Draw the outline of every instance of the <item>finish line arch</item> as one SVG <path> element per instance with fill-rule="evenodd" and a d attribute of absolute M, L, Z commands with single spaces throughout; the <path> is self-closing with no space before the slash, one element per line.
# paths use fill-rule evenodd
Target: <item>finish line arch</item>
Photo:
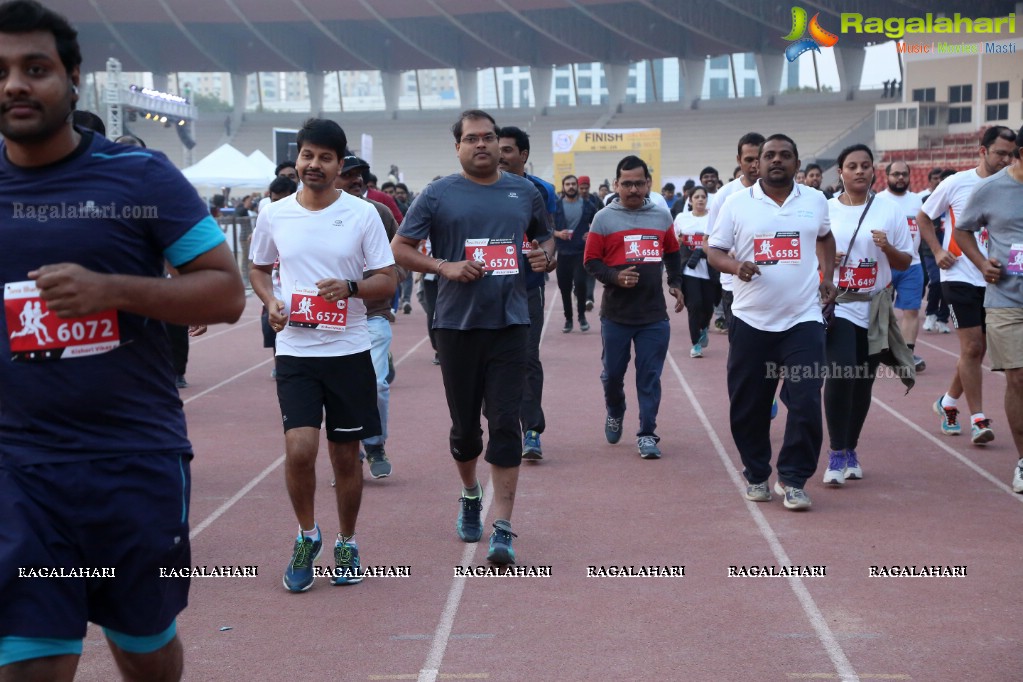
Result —
<path fill-rule="evenodd" d="M 597 152 L 602 152 L 601 156 L 606 157 L 608 152 L 621 152 L 615 163 L 625 156 L 633 153 L 643 159 L 649 166 L 652 180 L 651 192 L 659 191 L 661 171 L 661 128 L 646 128 L 644 129 L 592 129 L 556 130 L 552 132 L 552 146 L 555 183 L 560 186 L 561 178 L 570 174 L 579 175 L 576 169 L 576 155 Z M 614 165 L 601 173 L 583 172 L 582 175 L 591 175 L 591 191 L 595 192 L 599 177 L 613 177 Z"/>

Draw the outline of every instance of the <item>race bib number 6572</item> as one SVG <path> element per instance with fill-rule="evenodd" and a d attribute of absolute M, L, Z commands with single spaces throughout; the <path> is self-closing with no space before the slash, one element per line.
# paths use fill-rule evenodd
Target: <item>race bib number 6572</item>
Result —
<path fill-rule="evenodd" d="M 4 288 L 4 308 L 12 360 L 17 361 L 39 361 L 75 358 L 104 353 L 114 349 L 120 345 L 117 311 L 112 309 L 81 317 L 61 319 L 49 310 L 40 296 L 34 281 L 7 283 Z"/>

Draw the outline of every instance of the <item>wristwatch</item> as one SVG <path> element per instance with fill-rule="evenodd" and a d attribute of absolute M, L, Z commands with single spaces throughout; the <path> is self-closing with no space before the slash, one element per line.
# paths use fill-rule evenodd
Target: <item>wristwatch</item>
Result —
<path fill-rule="evenodd" d="M 347 280 L 347 284 L 349 292 L 349 297 L 357 295 L 359 287 L 357 282 L 353 280 Z"/>

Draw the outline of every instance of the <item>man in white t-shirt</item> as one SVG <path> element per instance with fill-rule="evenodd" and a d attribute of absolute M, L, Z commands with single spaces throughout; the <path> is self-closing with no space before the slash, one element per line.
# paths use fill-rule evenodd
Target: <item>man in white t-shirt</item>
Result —
<path fill-rule="evenodd" d="M 320 529 L 314 518 L 315 470 L 320 428 L 325 414 L 329 454 L 335 478 L 340 531 L 335 544 L 333 585 L 355 584 L 362 580 L 358 547 L 352 542 L 361 501 L 362 475 L 358 452 L 360 440 L 382 434 L 376 398 L 376 377 L 370 353 L 371 343 L 364 300 L 391 297 L 395 289 L 394 261 L 381 220 L 374 206 L 334 187 L 348 143 L 343 130 L 333 120 L 309 119 L 299 131 L 297 170 L 304 184 L 299 192 L 266 207 L 259 216 L 253 236 L 251 280 L 254 291 L 267 308 L 271 326 L 277 333 L 277 389 L 285 435 L 285 475 L 288 492 L 300 529 L 283 581 L 286 589 L 296 592 L 308 590 L 314 582 L 314 562 L 322 549 Z M 271 279 L 273 263 L 279 259 L 280 299 L 275 296 Z"/>
<path fill-rule="evenodd" d="M 736 158 L 742 173 L 715 193 L 708 188 L 708 212 L 707 231 L 708 237 L 712 235 L 717 215 L 726 198 L 735 192 L 752 187 L 758 179 L 758 168 L 760 148 L 765 138 L 757 132 L 750 132 L 739 138 Z M 720 277 L 723 329 L 727 329 L 730 325 L 732 313 L 731 308 L 733 297 L 733 275 L 721 271 Z"/>
<path fill-rule="evenodd" d="M 894 307 L 901 311 L 900 329 L 904 339 L 913 356 L 916 371 L 921 373 L 926 367 L 924 360 L 915 353 L 915 345 L 919 327 L 919 311 L 922 302 L 924 275 L 920 255 L 920 236 L 916 217 L 922 205 L 922 199 L 918 195 L 909 190 L 910 170 L 909 165 L 902 161 L 893 161 L 886 166 L 886 175 L 888 188 L 879 194 L 895 203 L 906 221 L 912 240 L 912 260 L 909 268 L 903 271 L 893 270 L 891 282 L 896 294 Z"/>
<path fill-rule="evenodd" d="M 830 229 L 828 203 L 821 192 L 792 181 L 800 165 L 796 143 L 783 134 L 769 136 L 761 147 L 758 183 L 729 197 L 720 210 L 708 241 L 710 266 L 736 276 L 727 373 L 732 434 L 744 466 L 747 499 L 764 503 L 772 498 L 768 482 L 771 470 L 770 412 L 779 378 L 785 379 L 781 396 L 788 409 L 784 440 L 777 460 L 778 478 L 774 490 L 784 496 L 785 507 L 795 510 L 808 509 L 811 503 L 803 488 L 816 469 L 823 437 L 821 393 L 825 363 L 825 335 L 820 302 L 833 302 L 837 293 L 833 280 L 835 241 Z"/>
<path fill-rule="evenodd" d="M 1015 149 L 1015 132 L 1004 126 L 992 126 L 983 133 L 979 150 L 980 162 L 975 169 L 959 172 L 941 182 L 924 204 L 916 217 L 921 237 L 930 247 L 939 266 L 944 300 L 948 304 L 960 343 L 960 354 L 957 368 L 948 391 L 934 403 L 934 411 L 942 417 L 941 430 L 947 435 L 957 435 L 962 431 L 958 421 L 958 400 L 964 393 L 971 413 L 971 439 L 974 444 L 984 444 L 994 439 L 991 422 L 983 412 L 982 377 L 981 364 L 986 351 L 984 319 L 984 300 L 986 284 L 981 273 L 969 259 L 960 257 L 962 252 L 954 237 L 957 218 L 962 214 L 970 197 L 979 181 L 996 173 L 1011 163 Z M 935 236 L 933 221 L 947 211 L 948 215 L 944 243 L 939 244 Z M 987 230 L 976 231 L 976 240 L 986 258 Z"/>

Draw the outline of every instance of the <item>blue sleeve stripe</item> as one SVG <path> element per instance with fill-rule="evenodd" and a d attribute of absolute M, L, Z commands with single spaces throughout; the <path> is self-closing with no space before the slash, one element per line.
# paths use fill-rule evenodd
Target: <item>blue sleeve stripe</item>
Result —
<path fill-rule="evenodd" d="M 206 216 L 164 251 L 164 255 L 171 265 L 175 267 L 187 263 L 217 246 L 225 241 L 225 236 L 212 216 Z"/>

